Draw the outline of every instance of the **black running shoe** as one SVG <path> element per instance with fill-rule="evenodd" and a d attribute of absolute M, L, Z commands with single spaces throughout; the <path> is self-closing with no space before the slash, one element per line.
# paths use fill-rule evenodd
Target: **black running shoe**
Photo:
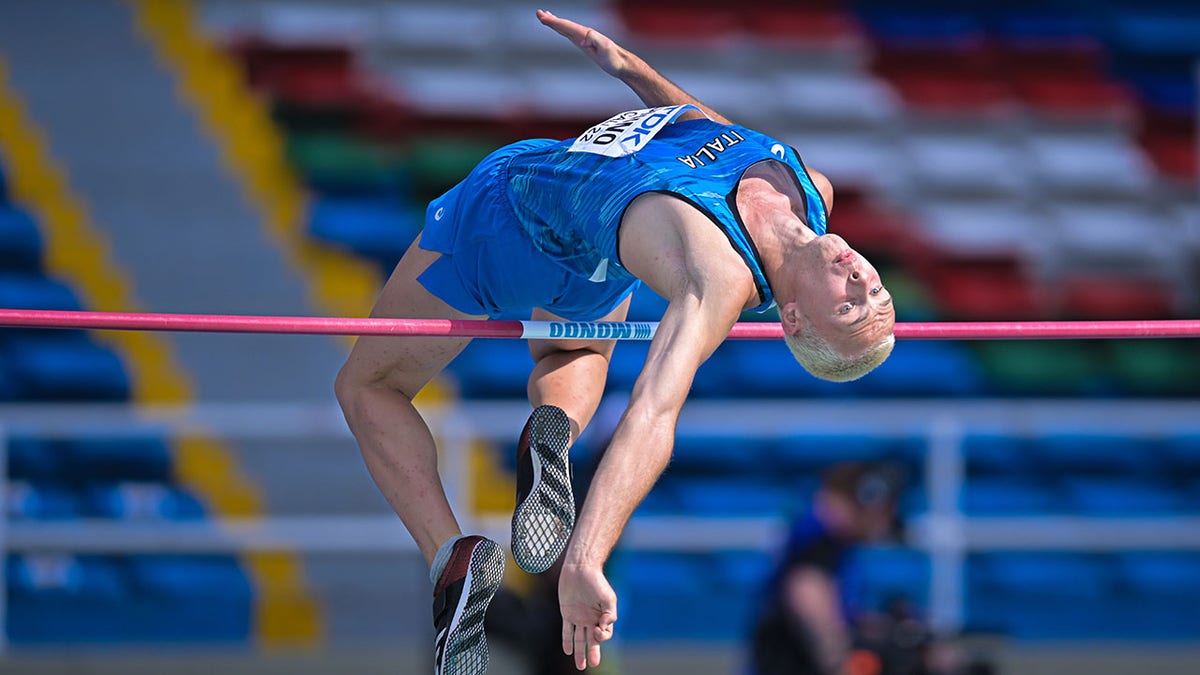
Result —
<path fill-rule="evenodd" d="M 467 536 L 455 543 L 449 560 L 434 589 L 433 620 L 436 633 L 435 648 L 435 675 L 481 675 L 488 670 L 489 652 L 484 631 L 484 622 L 487 606 L 499 587 L 504 567 L 503 551 L 495 541 L 479 536 Z"/>
<path fill-rule="evenodd" d="M 561 555 L 571 535 L 575 520 L 575 507 L 570 478 L 567 450 L 570 442 L 570 423 L 564 411 L 556 406 L 543 405 L 534 410 L 525 426 L 518 445 L 516 506 L 512 521 L 512 550 L 515 561 L 525 572 L 540 573 L 552 566 Z"/>

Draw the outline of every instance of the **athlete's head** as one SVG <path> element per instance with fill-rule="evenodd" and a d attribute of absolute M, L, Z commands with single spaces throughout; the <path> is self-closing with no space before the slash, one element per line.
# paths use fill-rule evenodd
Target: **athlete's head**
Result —
<path fill-rule="evenodd" d="M 809 241 L 800 248 L 789 272 L 793 297 L 780 304 L 780 318 L 786 342 L 796 358 L 807 371 L 818 378 L 838 382 L 850 381 L 862 377 L 884 361 L 892 351 L 895 314 L 891 298 L 874 267 L 836 235 L 826 234 Z"/>

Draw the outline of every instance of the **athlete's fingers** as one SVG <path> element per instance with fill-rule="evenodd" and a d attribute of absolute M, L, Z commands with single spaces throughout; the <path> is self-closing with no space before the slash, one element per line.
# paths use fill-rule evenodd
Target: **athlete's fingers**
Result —
<path fill-rule="evenodd" d="M 600 664 L 601 658 L 601 648 L 599 643 L 593 639 L 589 639 L 589 643 L 587 653 L 587 661 L 590 666 L 594 668 Z M 593 631 L 588 630 L 589 634 Z"/>
<path fill-rule="evenodd" d="M 613 636 L 614 633 L 612 624 L 605 626 L 596 626 L 592 628 L 592 641 L 598 644 L 610 640 Z"/>
<path fill-rule="evenodd" d="M 541 23 L 551 28 L 563 36 L 576 41 L 583 35 L 585 31 L 583 26 L 572 21 L 558 17 L 547 10 L 538 9 L 536 13 L 537 17 Z"/>
<path fill-rule="evenodd" d="M 573 644 L 575 665 L 578 670 L 585 670 L 588 660 L 587 627 L 583 626 L 574 626 L 574 640 Z"/>
<path fill-rule="evenodd" d="M 562 647 L 564 654 L 569 655 L 573 654 L 573 625 L 568 621 L 564 619 L 562 629 Z"/>

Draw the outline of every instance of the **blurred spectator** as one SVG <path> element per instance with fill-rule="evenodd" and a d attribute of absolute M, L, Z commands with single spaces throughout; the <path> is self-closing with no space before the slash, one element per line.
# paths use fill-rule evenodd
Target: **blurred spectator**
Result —
<path fill-rule="evenodd" d="M 905 603 L 898 601 L 881 613 L 863 613 L 848 606 L 843 587 L 848 554 L 856 546 L 885 539 L 896 532 L 898 524 L 896 504 L 902 482 L 900 472 L 892 466 L 863 463 L 847 463 L 833 466 L 826 472 L 806 512 L 793 524 L 777 567 L 769 579 L 766 596 L 751 637 L 751 674 L 758 675 L 907 675 L 962 672 L 951 657 L 931 651 L 931 634 Z M 942 661 L 951 663 L 951 670 L 941 669 Z"/>

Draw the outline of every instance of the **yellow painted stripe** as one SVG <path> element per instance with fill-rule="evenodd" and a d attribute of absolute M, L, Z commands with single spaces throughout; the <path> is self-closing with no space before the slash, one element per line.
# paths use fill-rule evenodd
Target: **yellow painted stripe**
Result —
<path fill-rule="evenodd" d="M 138 311 L 130 284 L 114 262 L 107 242 L 90 220 L 86 204 L 69 186 L 64 172 L 51 154 L 44 134 L 28 115 L 21 100 L 9 84 L 6 65 L 0 60 L 0 146 L 11 169 L 11 188 L 15 200 L 33 212 L 39 221 L 45 242 L 45 263 L 48 272 L 72 286 L 84 306 L 103 311 Z M 96 334 L 97 338 L 106 342 L 124 356 L 133 387 L 135 401 L 178 402 L 190 399 L 191 390 L 166 342 L 152 333 L 122 331 Z"/>
<path fill-rule="evenodd" d="M 52 155 L 44 133 L 26 112 L 22 101 L 9 83 L 6 64 L 0 59 L 0 148 L 11 170 L 11 187 L 15 200 L 35 214 L 46 242 L 46 271 L 74 287 L 84 306 L 101 311 L 143 311 L 128 279 L 113 259 L 107 240 L 91 220 L 84 200 L 70 187 L 66 173 Z M 253 515 L 261 512 L 261 496 L 226 448 L 210 438 L 196 436 L 175 440 L 175 469 L 178 480 L 206 501 L 215 512 L 225 515 Z M 190 400 L 193 391 L 190 380 L 164 337 L 148 332 L 116 331 L 95 334 L 121 356 L 131 380 L 134 403 L 181 403 Z"/>
<path fill-rule="evenodd" d="M 379 273 L 371 266 L 347 254 L 308 241 L 303 227 L 307 198 L 286 161 L 283 138 L 270 117 L 265 102 L 248 90 L 237 64 L 197 29 L 191 4 L 185 0 L 133 0 L 139 26 L 159 56 L 179 78 L 179 93 L 196 110 L 207 133 L 215 140 L 227 170 L 237 178 L 254 208 L 258 210 L 268 233 L 292 265 L 306 279 L 313 279 L 309 292 L 315 306 L 335 316 L 367 316 L 380 286 Z"/>
<path fill-rule="evenodd" d="M 382 282 L 375 268 L 352 256 L 310 241 L 303 228 L 309 200 L 286 161 L 285 141 L 270 116 L 264 101 L 249 90 L 237 64 L 197 29 L 192 4 L 186 0 L 129 0 L 134 5 L 138 24 L 160 58 L 178 78 L 180 96 L 198 113 L 203 127 L 218 146 L 224 167 L 235 177 L 256 211 L 269 239 L 282 251 L 286 260 L 310 285 L 308 294 L 314 307 L 333 316 L 367 316 Z M 286 629 L 289 621 L 308 620 L 316 611 L 309 606 L 289 607 L 287 602 L 276 602 L 260 616 L 260 633 L 265 643 L 280 641 L 272 636 Z M 262 580 L 300 578 L 298 570 L 284 556 L 260 562 Z M 452 387 L 436 379 L 420 393 L 417 405 L 436 405 L 456 397 Z M 477 445 L 472 448 L 472 466 L 483 470 L 483 476 L 495 475 L 480 466 L 480 460 L 490 453 Z M 506 490 L 485 490 L 492 501 L 502 501 L 497 492 L 512 493 L 511 479 Z M 293 598 L 291 587 L 284 585 L 283 592 Z M 476 478 L 474 485 L 487 483 Z"/>
<path fill-rule="evenodd" d="M 158 58 L 178 80 L 178 91 L 185 103 L 199 114 L 202 128 L 216 142 L 224 168 L 237 179 L 276 241 L 288 243 L 282 249 L 292 253 L 293 265 L 318 265 L 335 281 L 318 294 L 319 304 L 347 315 L 364 314 L 377 280 L 355 265 L 310 246 L 293 242 L 300 236 L 294 229 L 303 216 L 304 200 L 282 162 L 270 159 L 283 156 L 281 141 L 259 103 L 244 93 L 236 69 L 194 29 L 190 4 L 175 0 L 132 0 L 136 25 Z M 269 649 L 314 646 L 321 642 L 324 630 L 321 610 L 306 586 L 300 562 L 293 553 L 249 553 L 243 556 L 256 590 L 256 637 L 261 646 Z M 262 511 L 260 504 L 223 498 L 220 504 L 230 512 Z M 213 466 L 196 469 L 207 479 L 221 475 Z M 183 458 L 205 456 L 207 448 L 200 446 Z M 221 495 L 213 495 L 215 504 Z"/>

